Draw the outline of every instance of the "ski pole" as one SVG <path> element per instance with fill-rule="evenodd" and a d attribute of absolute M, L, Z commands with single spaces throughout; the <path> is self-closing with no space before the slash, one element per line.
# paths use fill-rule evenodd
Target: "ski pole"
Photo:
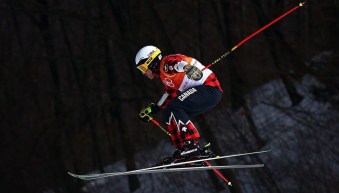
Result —
<path fill-rule="evenodd" d="M 215 169 L 212 169 L 219 177 L 227 183 L 227 185 L 232 186 L 232 184 L 227 178 L 222 175 L 220 171 L 214 168 Z M 152 117 L 150 117 L 150 119 L 152 122 L 153 123 L 166 133 L 167 135 L 171 136 L 171 134 L 162 127 L 158 121 L 157 121 Z M 213 166 L 207 161 L 204 162 L 209 166 Z"/>
<path fill-rule="evenodd" d="M 272 21 L 261 28 L 248 36 L 241 41 L 233 47 L 231 47 L 233 48 L 222 55 L 217 59 L 210 64 L 206 66 L 203 70 L 204 70 L 207 68 L 208 68 L 217 63 L 222 59 L 229 55 L 229 54 L 235 50 L 247 41 L 264 30 L 272 25 L 286 16 L 300 7 L 301 7 L 307 2 L 300 2 L 299 4 L 286 12 Z"/>
<path fill-rule="evenodd" d="M 171 134 L 162 127 L 159 122 L 157 122 L 152 116 L 150 120 L 163 131 L 168 135 L 171 136 Z"/>
<path fill-rule="evenodd" d="M 230 186 L 232 186 L 232 183 L 220 173 L 220 171 L 214 168 L 215 169 L 212 169 L 216 174 Z M 211 164 L 207 161 L 204 162 L 209 166 L 211 166 Z"/>

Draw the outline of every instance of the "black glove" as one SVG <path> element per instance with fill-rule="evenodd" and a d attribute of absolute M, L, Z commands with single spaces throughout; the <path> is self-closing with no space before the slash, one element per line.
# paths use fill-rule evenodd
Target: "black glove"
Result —
<path fill-rule="evenodd" d="M 185 73 L 189 79 L 191 79 L 195 81 L 197 81 L 201 79 L 203 75 L 202 71 L 197 67 L 192 65 L 186 65 L 184 68 Z"/>
<path fill-rule="evenodd" d="M 139 114 L 139 117 L 145 122 L 147 122 L 154 118 L 152 116 L 156 114 L 159 110 L 159 107 L 153 103 L 150 104 L 146 107 L 141 110 Z"/>

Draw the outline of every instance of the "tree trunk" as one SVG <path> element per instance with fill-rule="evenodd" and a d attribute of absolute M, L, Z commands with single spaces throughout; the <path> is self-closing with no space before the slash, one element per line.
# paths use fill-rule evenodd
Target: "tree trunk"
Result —
<path fill-rule="evenodd" d="M 212 143 L 212 148 L 214 152 L 218 155 L 223 155 L 223 152 L 222 152 L 220 147 L 217 142 L 217 138 L 214 136 L 213 132 L 209 126 L 208 125 L 203 115 L 199 115 L 196 119 L 201 129 L 200 130 L 203 134 L 203 138 Z M 231 170 L 221 170 L 220 172 L 228 179 L 231 181 L 232 185 L 233 186 L 227 186 L 232 193 L 242 193 L 242 191 L 239 183 L 238 180 L 235 175 Z M 227 161 L 224 159 L 220 160 L 216 160 L 217 165 L 229 165 Z"/>
<path fill-rule="evenodd" d="M 119 99 L 115 105 L 115 111 L 112 111 L 113 120 L 115 120 L 118 124 L 118 129 L 122 138 L 122 149 L 124 150 L 127 170 L 135 170 L 136 166 L 134 156 L 134 151 L 133 146 L 127 131 L 128 131 L 127 125 L 123 120 L 122 113 L 125 111 L 123 102 L 120 98 L 119 94 L 123 92 L 121 90 L 120 92 L 121 86 L 115 85 L 114 84 L 120 81 L 113 78 L 117 72 L 113 67 L 114 61 L 112 57 L 113 53 L 114 53 L 110 43 L 111 39 L 108 37 L 103 36 L 101 42 L 105 50 L 105 54 L 107 73 L 110 98 L 112 99 L 117 96 Z M 117 15 L 118 13 L 122 13 L 126 10 L 121 9 L 120 4 L 115 4 L 111 1 L 109 1 L 113 13 L 116 17 L 115 18 L 119 25 L 120 26 L 124 26 L 124 19 L 121 15 Z M 102 25 L 109 26 L 110 25 L 109 21 L 107 17 L 104 13 L 105 13 L 104 6 L 104 1 L 99 1 L 97 2 L 99 9 L 99 14 L 102 24 Z M 129 188 L 132 193 L 139 188 L 140 184 L 139 180 L 136 175 L 128 175 Z M 119 93 L 114 93 L 114 87 Z M 127 48 L 123 46 L 123 50 Z"/>
<path fill-rule="evenodd" d="M 274 27 L 272 26 L 273 29 L 267 30 L 263 32 L 269 45 L 272 56 L 275 62 L 276 67 L 280 74 L 279 74 L 286 88 L 291 100 L 293 106 L 297 105 L 303 98 L 297 91 L 294 85 L 291 75 L 294 71 L 293 68 L 287 66 L 291 66 L 290 62 L 292 62 L 286 58 L 292 58 L 300 62 L 295 55 L 294 51 L 292 51 L 288 43 L 284 39 L 281 33 L 274 29 Z M 266 25 L 269 21 L 265 15 L 261 3 L 256 0 L 252 2 L 257 13 L 258 20 L 261 26 Z"/>

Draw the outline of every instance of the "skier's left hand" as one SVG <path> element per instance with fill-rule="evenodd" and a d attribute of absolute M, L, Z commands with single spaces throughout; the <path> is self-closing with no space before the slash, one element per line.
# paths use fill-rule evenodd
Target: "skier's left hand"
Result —
<path fill-rule="evenodd" d="M 152 116 L 156 114 L 159 110 L 159 107 L 153 103 L 150 104 L 146 107 L 141 110 L 139 114 L 139 116 L 144 122 L 148 122 L 149 121 L 153 118 Z"/>

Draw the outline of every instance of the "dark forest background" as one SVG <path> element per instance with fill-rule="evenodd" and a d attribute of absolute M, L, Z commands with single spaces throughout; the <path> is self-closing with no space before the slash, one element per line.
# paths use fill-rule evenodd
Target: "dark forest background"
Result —
<path fill-rule="evenodd" d="M 134 155 L 138 151 L 151 149 L 162 140 L 168 140 L 162 131 L 149 124 L 142 123 L 137 116 L 140 109 L 151 102 L 156 102 L 164 91 L 160 81 L 151 81 L 141 75 L 135 67 L 134 58 L 137 51 L 145 45 L 154 45 L 160 48 L 164 54 L 181 53 L 195 58 L 204 64 L 211 63 L 247 36 L 286 11 L 297 5 L 300 1 L 290 0 L 127 0 L 122 1 L 108 0 L 0 0 L 0 86 L 1 170 L 1 189 L 7 192 L 42 192 L 52 189 L 56 192 L 82 192 L 81 187 L 83 182 L 72 179 L 66 172 L 84 173 L 96 170 L 102 171 L 105 166 L 122 159 L 126 160 L 127 169 L 136 169 Z M 334 109 L 338 109 L 338 93 L 338 0 L 325 0 L 323 1 L 308 1 L 305 5 L 271 27 L 247 42 L 211 69 L 217 74 L 224 90 L 222 101 L 213 111 L 232 113 L 242 109 L 244 118 L 249 122 L 255 143 L 250 150 L 259 150 L 267 142 L 256 135 L 255 125 L 244 96 L 269 81 L 278 79 L 282 81 L 294 106 L 304 99 L 297 91 L 294 82 L 299 80 L 306 74 L 311 75 L 326 86 L 314 91 L 320 99 L 329 102 Z M 206 128 L 204 135 L 208 140 L 213 141 L 215 134 L 202 114 L 197 121 L 201 127 Z M 128 178 L 131 192 L 141 186 L 137 176 Z M 319 63 L 312 62 L 312 58 L 323 52 L 327 53 L 325 62 Z M 216 144 L 216 151 L 225 154 L 228 147 L 221 147 Z M 335 181 L 327 183 L 328 192 L 334 191 Z M 334 162 L 338 164 L 338 150 L 334 143 Z M 239 138 L 230 138 L 231 143 L 239 143 Z M 235 192 L 241 192 L 237 184 L 235 179 Z M 229 171 L 225 174 L 234 179 L 233 173 Z M 277 187 L 269 192 L 279 192 Z"/>

